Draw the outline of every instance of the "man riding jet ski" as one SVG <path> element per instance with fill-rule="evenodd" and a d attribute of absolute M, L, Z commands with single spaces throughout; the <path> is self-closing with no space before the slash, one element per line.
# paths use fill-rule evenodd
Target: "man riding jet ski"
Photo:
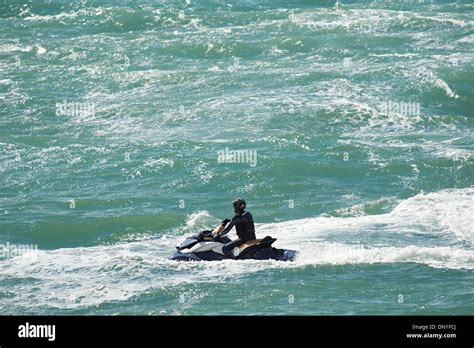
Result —
<path fill-rule="evenodd" d="M 271 259 L 285 261 L 291 261 L 295 259 L 297 252 L 293 250 L 276 249 L 270 246 L 277 240 L 268 236 L 262 239 L 256 239 L 255 232 L 255 228 L 252 215 L 245 211 L 246 205 L 245 200 L 238 198 L 233 203 L 235 215 L 231 220 L 227 219 L 223 220 L 221 224 L 212 231 L 202 231 L 186 239 L 181 245 L 177 247 L 178 251 L 171 256 L 171 260 L 186 261 L 190 261 L 234 259 L 255 259 L 262 260 Z M 238 239 L 231 241 L 226 235 L 235 225 Z M 230 221 L 230 225 L 226 226 Z"/>
<path fill-rule="evenodd" d="M 220 226 L 213 231 L 215 236 L 223 236 L 229 232 L 234 226 L 238 235 L 238 239 L 225 244 L 222 249 L 226 258 L 235 258 L 231 251 L 231 250 L 239 246 L 248 241 L 256 240 L 255 229 L 253 218 L 250 212 L 245 212 L 246 204 L 245 200 L 238 198 L 233 203 L 234 210 L 235 214 L 232 220 L 225 219 Z M 226 228 L 225 225 L 230 222 L 230 223 Z"/>

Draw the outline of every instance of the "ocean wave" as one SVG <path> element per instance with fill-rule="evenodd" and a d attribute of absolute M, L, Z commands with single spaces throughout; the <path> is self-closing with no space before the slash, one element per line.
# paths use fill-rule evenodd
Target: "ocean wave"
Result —
<path fill-rule="evenodd" d="M 418 195 L 400 202 L 390 213 L 346 218 L 321 217 L 267 224 L 257 224 L 257 233 L 261 236 L 269 234 L 278 239 L 276 247 L 294 248 L 301 252 L 295 262 L 262 261 L 257 260 L 183 263 L 168 260 L 169 255 L 185 235 L 215 224 L 217 219 L 205 211 L 199 211 L 188 216 L 184 226 L 157 238 L 150 236 L 124 242 L 88 247 L 63 248 L 52 250 L 32 250 L 21 255 L 0 261 L 0 282 L 9 282 L 9 296 L 2 296 L 2 303 L 13 308 L 20 302 L 32 313 L 42 308 L 65 309 L 81 309 L 117 301 L 126 301 L 151 291 L 165 292 L 169 289 L 188 284 L 208 283 L 217 284 L 266 270 L 279 269 L 296 269 L 326 266 L 407 263 L 425 265 L 433 268 L 474 270 L 474 252 L 472 248 L 474 225 L 472 210 L 474 202 L 474 189 L 454 189 Z M 378 230 L 377 235 L 392 234 L 399 241 L 403 235 L 421 234 L 430 238 L 412 239 L 398 245 L 384 245 L 383 239 L 375 238 L 374 229 Z M 361 230 L 374 236 L 361 244 L 349 240 Z M 440 233 L 459 243 L 448 245 L 437 245 L 433 242 Z M 471 244 L 467 248 L 465 241 Z"/>
<path fill-rule="evenodd" d="M 457 248 L 443 247 L 427 247 L 409 246 L 397 248 L 398 247 L 369 247 L 348 245 L 336 243 L 322 243 L 314 247 L 304 249 L 300 258 L 297 262 L 304 265 L 326 265 L 363 264 L 409 262 L 423 264 L 436 268 L 461 269 L 474 269 L 474 251 Z"/>

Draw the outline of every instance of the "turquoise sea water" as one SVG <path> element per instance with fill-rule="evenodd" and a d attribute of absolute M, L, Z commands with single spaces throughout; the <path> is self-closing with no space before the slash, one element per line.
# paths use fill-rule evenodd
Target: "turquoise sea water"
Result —
<path fill-rule="evenodd" d="M 0 314 L 135 314 L 178 315 L 201 314 L 389 314 L 474 314 L 474 54 L 474 5 L 472 1 L 265 1 L 261 0 L 163 1 L 24 1 L 0 0 L 0 251 Z M 213 226 L 232 214 L 231 203 L 237 195 L 245 198 L 257 224 L 257 235 L 277 237 L 276 247 L 300 250 L 299 258 L 293 264 L 269 261 L 240 261 L 180 263 L 166 259 L 188 234 Z M 256 163 L 221 163 L 218 152 L 227 150 L 256 155 Z M 31 244 L 35 250 L 14 256 L 14 247 Z M 63 103 L 79 107 L 76 111 L 60 112 Z"/>

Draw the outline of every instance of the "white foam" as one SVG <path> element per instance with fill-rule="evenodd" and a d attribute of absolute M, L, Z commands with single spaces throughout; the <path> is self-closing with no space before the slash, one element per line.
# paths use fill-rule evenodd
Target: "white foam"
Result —
<path fill-rule="evenodd" d="M 9 85 L 13 83 L 14 82 L 10 79 L 0 79 L 0 85 Z"/>
<path fill-rule="evenodd" d="M 472 214 L 474 205 L 474 187 L 464 189 L 450 189 L 426 194 L 422 193 L 402 201 L 388 214 L 371 215 L 343 218 L 321 217 L 263 225 L 259 227 L 259 233 L 270 234 L 296 246 L 301 242 L 323 237 L 342 234 L 346 235 L 363 231 L 386 231 L 386 233 L 423 234 L 430 234 L 434 236 L 444 236 L 460 242 L 467 242 L 474 245 L 474 214 Z"/>
<path fill-rule="evenodd" d="M 421 194 L 401 202 L 389 215 L 391 219 L 399 220 L 408 224 L 412 223 L 425 227 L 425 231 L 430 232 L 434 234 L 443 232 L 447 233 L 451 233 L 462 240 L 474 244 L 474 216 L 473 212 L 474 202 L 474 188 L 467 188 L 465 189 L 450 189 L 428 194 Z"/>
<path fill-rule="evenodd" d="M 37 53 L 38 55 L 42 55 L 46 53 L 47 51 L 48 50 L 43 47 L 39 45 L 36 45 Z"/>
<path fill-rule="evenodd" d="M 474 43 L 474 34 L 470 34 L 470 35 L 464 37 L 456 41 L 463 43 Z"/>
<path fill-rule="evenodd" d="M 421 19 L 442 23 L 447 23 L 456 26 L 462 27 L 471 26 L 473 23 L 473 21 L 466 21 L 447 17 L 451 14 L 447 13 L 442 13 L 435 16 L 424 16 L 413 13 L 413 17 L 417 19 Z"/>
<path fill-rule="evenodd" d="M 217 219 L 205 211 L 199 211 L 189 216 L 185 226 L 174 234 L 168 234 L 156 239 L 146 239 L 119 244 L 89 247 L 67 248 L 47 251 L 42 250 L 0 261 L 0 274 L 4 277 L 26 280 L 10 287 L 15 297 L 2 299 L 6 305 L 21 304 L 31 309 L 48 307 L 63 308 L 77 308 L 94 306 L 111 301 L 122 301 L 149 291 L 162 291 L 187 284 L 225 282 L 231 279 L 235 281 L 252 273 L 270 269 L 312 267 L 328 265 L 401 263 L 416 263 L 436 268 L 455 269 L 474 269 L 474 215 L 471 210 L 474 205 L 474 188 L 444 190 L 432 193 L 418 195 L 402 201 L 389 213 L 345 218 L 335 217 L 318 217 L 275 223 L 257 224 L 258 236 L 270 235 L 277 238 L 276 247 L 300 250 L 300 254 L 295 262 L 262 261 L 258 260 L 186 263 L 167 260 L 176 245 L 183 239 L 183 235 L 215 225 Z M 363 245 L 354 237 L 362 233 L 373 233 L 374 238 L 364 238 Z M 439 241 L 441 235 L 448 245 L 441 245 Z M 380 234 L 391 239 L 377 238 Z"/>
<path fill-rule="evenodd" d="M 467 161 L 473 158 L 474 158 L 474 152 L 471 150 L 467 149 L 463 149 L 451 147 L 445 147 L 447 148 L 440 149 L 433 154 L 438 155 L 436 156 L 462 161 Z"/>
<path fill-rule="evenodd" d="M 368 247 L 335 243 L 321 243 L 315 247 L 313 246 L 303 251 L 297 262 L 303 265 L 323 265 L 328 264 L 332 265 L 355 264 L 391 263 L 400 262 L 410 262 L 424 264 L 437 268 L 446 268 L 457 269 L 461 268 L 474 269 L 474 251 L 460 249 L 447 247 L 428 247 L 408 246 L 399 248 L 393 247 Z"/>
<path fill-rule="evenodd" d="M 2 44 L 4 45 L 0 45 L 0 51 L 1 53 L 20 52 L 30 52 L 33 50 L 34 46 L 28 45 L 24 47 L 12 44 Z"/>
<path fill-rule="evenodd" d="M 449 86 L 445 81 L 439 78 L 434 78 L 434 85 L 444 90 L 449 97 L 452 98 L 456 99 L 459 98 L 459 94 L 458 96 Z"/>

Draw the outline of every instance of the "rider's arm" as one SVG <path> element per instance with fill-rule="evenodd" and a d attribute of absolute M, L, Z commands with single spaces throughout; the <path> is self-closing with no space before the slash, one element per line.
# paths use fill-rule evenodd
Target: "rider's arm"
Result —
<path fill-rule="evenodd" d="M 218 226 L 212 231 L 212 235 L 215 236 L 221 232 L 225 227 L 224 224 L 222 224 Z"/>
<path fill-rule="evenodd" d="M 242 216 L 240 215 L 235 215 L 232 219 L 228 226 L 221 232 L 218 232 L 218 234 L 222 236 L 223 235 L 227 234 L 234 226 L 242 222 L 243 220 Z"/>
<path fill-rule="evenodd" d="M 222 236 L 228 233 L 234 226 L 235 225 L 234 220 L 232 220 L 227 227 L 223 228 L 222 230 L 217 233 Z M 224 227 L 223 225 L 220 226 Z"/>
<path fill-rule="evenodd" d="M 221 225 L 217 226 L 212 232 L 212 235 L 215 236 L 216 236 L 223 231 L 227 223 L 231 221 L 232 220 L 226 219 L 222 221 Z M 229 230 L 231 228 L 230 226 Z"/>

